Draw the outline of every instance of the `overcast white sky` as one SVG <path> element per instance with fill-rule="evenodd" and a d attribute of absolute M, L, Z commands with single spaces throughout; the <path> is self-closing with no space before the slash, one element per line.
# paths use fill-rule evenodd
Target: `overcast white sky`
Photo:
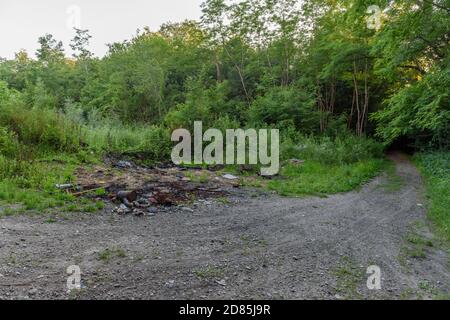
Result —
<path fill-rule="evenodd" d="M 137 29 L 148 25 L 151 30 L 157 30 L 161 24 L 169 21 L 178 22 L 187 19 L 199 19 L 201 15 L 200 5 L 204 0 L 41 0 L 37 1 L 29 0 L 0 0 L 0 57 L 13 58 L 15 52 L 25 48 L 33 56 L 38 46 L 37 41 L 38 37 L 47 33 L 53 34 L 57 40 L 63 41 L 67 56 L 71 55 L 69 44 L 74 32 L 69 26 L 78 25 L 83 29 L 89 29 L 92 36 L 90 50 L 100 57 L 106 52 L 107 48 L 105 44 L 128 39 L 135 34 Z"/>

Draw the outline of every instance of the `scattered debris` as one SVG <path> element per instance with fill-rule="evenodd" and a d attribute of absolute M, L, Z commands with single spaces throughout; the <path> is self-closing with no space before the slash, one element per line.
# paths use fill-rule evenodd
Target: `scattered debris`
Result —
<path fill-rule="evenodd" d="M 67 190 L 72 189 L 76 187 L 74 184 L 56 184 L 55 187 L 60 190 Z"/>
<path fill-rule="evenodd" d="M 129 161 L 124 161 L 122 160 L 117 162 L 116 161 L 115 166 L 122 169 L 131 168 L 133 167 L 133 164 Z"/>
<path fill-rule="evenodd" d="M 295 159 L 295 158 L 293 159 L 289 159 L 288 162 L 289 163 L 293 165 L 301 165 L 305 163 L 305 160 Z"/>
<path fill-rule="evenodd" d="M 176 201 L 169 192 L 163 192 L 159 191 L 161 192 L 157 192 L 151 197 L 149 199 L 150 202 L 155 205 L 159 205 L 170 206 L 175 204 L 177 202 Z"/>
<path fill-rule="evenodd" d="M 207 168 L 209 171 L 214 171 L 212 172 L 223 170 L 225 167 L 225 165 L 221 165 L 215 164 L 217 165 L 208 165 Z"/>
<path fill-rule="evenodd" d="M 238 177 L 230 174 L 219 175 L 218 179 L 209 179 L 205 181 L 199 181 L 193 178 L 199 169 L 201 175 L 212 175 L 211 170 L 220 170 L 221 166 L 212 167 L 208 170 L 204 168 L 195 169 L 178 167 L 174 165 L 160 165 L 152 167 L 146 166 L 139 166 L 129 161 L 124 161 L 117 158 L 109 158 L 104 160 L 106 165 L 96 165 L 88 169 L 81 167 L 77 169 L 76 174 L 79 190 L 66 189 L 74 195 L 99 199 L 113 203 L 117 206 L 111 211 L 120 215 L 131 214 L 138 216 L 151 216 L 166 210 L 163 208 L 177 206 L 177 210 L 188 212 L 195 212 L 190 207 L 203 201 L 207 204 L 212 203 L 207 199 L 222 198 L 228 194 L 231 187 L 239 187 Z M 115 168 L 121 169 L 119 174 Z"/>
<path fill-rule="evenodd" d="M 238 179 L 238 177 L 231 174 L 224 174 L 222 177 L 228 180 L 234 180 Z"/>
<path fill-rule="evenodd" d="M 133 202 L 137 200 L 137 195 L 136 191 L 132 190 L 134 191 L 121 191 L 117 192 L 117 198 L 118 198 L 123 201 L 127 200 L 129 202 Z"/>
<path fill-rule="evenodd" d="M 254 170 L 255 166 L 255 165 L 244 164 L 240 164 L 238 169 L 240 173 L 251 172 Z"/>
<path fill-rule="evenodd" d="M 126 204 L 121 204 L 121 205 L 113 210 L 113 212 L 115 212 L 120 215 L 126 214 L 131 212 L 132 210 L 125 205 Z"/>
<path fill-rule="evenodd" d="M 28 295 L 32 296 L 38 293 L 38 290 L 35 288 L 33 288 L 28 291 Z"/>

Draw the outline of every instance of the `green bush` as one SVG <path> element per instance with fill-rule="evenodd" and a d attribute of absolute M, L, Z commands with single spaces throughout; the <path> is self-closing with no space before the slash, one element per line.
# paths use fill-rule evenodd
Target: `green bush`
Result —
<path fill-rule="evenodd" d="M 173 130 L 174 129 L 181 128 L 192 129 L 194 121 L 202 121 L 205 128 L 206 127 L 213 127 L 214 122 L 221 117 L 226 117 L 230 114 L 235 114 L 236 110 L 229 110 L 233 102 L 226 103 L 226 96 L 228 88 L 228 84 L 225 82 L 205 89 L 201 79 L 197 79 L 189 81 L 188 90 L 185 102 L 178 105 L 165 116 L 164 122 L 167 127 Z"/>
<path fill-rule="evenodd" d="M 289 179 L 276 179 L 269 181 L 268 186 L 269 190 L 273 190 L 284 196 L 295 196 L 309 194 L 330 194 L 350 191 L 359 186 L 367 182 L 381 171 L 384 165 L 384 161 L 380 159 L 361 160 L 355 163 L 339 165 L 325 165 L 319 162 L 309 161 L 302 166 L 288 165 L 282 169 L 281 174 Z"/>
<path fill-rule="evenodd" d="M 281 146 L 282 159 L 297 158 L 305 160 L 310 160 L 329 165 L 344 164 L 349 164 L 364 160 L 383 157 L 383 145 L 372 139 L 365 138 L 349 135 L 339 136 L 335 138 L 327 137 L 299 136 L 292 138 L 293 134 L 284 134 Z"/>
<path fill-rule="evenodd" d="M 146 156 L 149 161 L 166 161 L 170 159 L 170 155 L 172 147 L 172 144 L 169 133 L 167 129 L 160 126 L 151 126 L 147 127 L 143 134 L 143 139 L 137 147 L 137 151 L 142 153 Z"/>
<path fill-rule="evenodd" d="M 6 128 L 2 127 L 0 127 L 0 155 L 2 155 L 9 158 L 15 157 L 18 155 L 19 151 L 19 144 L 15 135 L 7 130 Z"/>
<path fill-rule="evenodd" d="M 20 179 L 29 177 L 31 175 L 32 171 L 30 163 L 27 161 L 23 161 L 18 159 L 14 159 L 8 158 L 0 154 L 0 180 L 9 179 Z"/>
<path fill-rule="evenodd" d="M 429 209 L 428 213 L 430 217 L 436 224 L 439 230 L 441 230 L 446 239 L 450 241 L 450 151 L 444 152 L 423 153 L 416 155 L 415 159 L 418 164 L 425 179 L 427 194 L 429 199 L 428 208 Z"/>
<path fill-rule="evenodd" d="M 139 153 L 145 156 L 148 161 L 153 161 L 168 160 L 170 157 L 170 152 L 172 145 L 169 132 L 166 128 L 159 126 L 132 126 L 115 123 L 104 123 L 94 127 L 84 127 L 87 144 L 96 151 L 101 152 L 128 153 Z"/>
<path fill-rule="evenodd" d="M 296 128 L 303 132 L 314 132 L 317 128 L 318 113 L 314 109 L 314 100 L 309 93 L 298 88 L 291 87 L 287 88 L 283 87 L 276 87 L 271 89 L 263 96 L 258 97 L 252 104 L 249 111 L 249 119 L 251 123 L 262 123 L 272 125 L 287 121 L 292 121 Z"/>

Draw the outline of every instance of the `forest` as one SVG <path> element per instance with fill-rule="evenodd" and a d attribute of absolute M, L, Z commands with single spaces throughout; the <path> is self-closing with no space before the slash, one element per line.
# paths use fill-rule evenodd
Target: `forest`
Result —
<path fill-rule="evenodd" d="M 201 20 L 164 24 L 156 31 L 144 26 L 129 40 L 109 44 L 105 57 L 96 57 L 89 51 L 90 31 L 76 28 L 70 46 L 75 53 L 69 57 L 64 51 L 62 43 L 51 34 L 42 35 L 38 40 L 39 48 L 34 57 L 24 50 L 17 52 L 13 60 L 0 59 L 0 200 L 6 203 L 23 203 L 25 210 L 43 210 L 56 207 L 67 207 L 74 199 L 66 193 L 58 193 L 54 184 L 74 181 L 73 168 L 98 162 L 104 155 L 114 154 L 152 164 L 170 161 L 171 131 L 177 128 L 192 128 L 194 121 L 203 121 L 203 126 L 224 130 L 228 128 L 277 128 L 281 132 L 281 160 L 298 159 L 307 160 L 301 169 L 287 165 L 280 174 L 288 179 L 269 181 L 266 187 L 283 195 L 328 194 L 352 190 L 391 167 L 383 152 L 395 149 L 411 154 L 426 180 L 431 216 L 441 231 L 450 239 L 450 138 L 450 61 L 449 57 L 450 9 L 448 0 L 247 0 L 236 2 L 221 0 L 206 0 L 202 5 Z M 103 205 L 89 203 L 82 210 L 99 209 Z M 15 214 L 13 208 L 3 213 Z"/>

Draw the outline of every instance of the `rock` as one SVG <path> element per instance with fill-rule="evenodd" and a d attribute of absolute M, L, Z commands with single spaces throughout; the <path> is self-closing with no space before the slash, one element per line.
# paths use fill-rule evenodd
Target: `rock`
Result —
<path fill-rule="evenodd" d="M 166 282 L 165 285 L 166 287 L 171 288 L 174 286 L 175 280 L 170 280 Z"/>
<path fill-rule="evenodd" d="M 194 210 L 188 207 L 182 207 L 181 210 L 189 212 L 194 212 Z"/>
<path fill-rule="evenodd" d="M 133 211 L 124 204 L 121 204 L 116 210 L 116 211 L 119 215 L 124 214 L 131 213 L 129 212 Z"/>
<path fill-rule="evenodd" d="M 132 190 L 134 191 L 119 191 L 117 194 L 117 198 L 118 198 L 123 201 L 126 200 L 129 202 L 133 202 L 137 200 L 137 195 L 136 191 Z"/>
<path fill-rule="evenodd" d="M 126 199 L 123 199 L 123 203 L 126 207 L 131 208 L 135 207 L 134 206 L 134 203 L 130 202 Z"/>
<path fill-rule="evenodd" d="M 238 179 L 238 177 L 230 174 L 224 174 L 222 177 L 228 180 L 234 180 Z"/>
<path fill-rule="evenodd" d="M 133 213 L 134 216 L 143 216 L 145 213 L 143 211 L 139 210 L 134 210 Z"/>
<path fill-rule="evenodd" d="M 38 290 L 36 288 L 32 288 L 34 289 L 30 289 L 28 292 L 28 295 L 32 296 L 33 295 L 37 294 Z"/>
<path fill-rule="evenodd" d="M 124 169 L 127 168 L 132 168 L 133 166 L 133 164 L 129 161 L 119 161 L 116 163 L 116 167 Z"/>
<path fill-rule="evenodd" d="M 141 205 L 147 205 L 149 204 L 147 199 L 143 198 L 141 198 L 137 200 L 137 203 Z"/>
<path fill-rule="evenodd" d="M 148 207 L 147 210 L 148 213 L 152 213 L 154 214 L 158 212 L 157 208 L 153 207 Z"/>

